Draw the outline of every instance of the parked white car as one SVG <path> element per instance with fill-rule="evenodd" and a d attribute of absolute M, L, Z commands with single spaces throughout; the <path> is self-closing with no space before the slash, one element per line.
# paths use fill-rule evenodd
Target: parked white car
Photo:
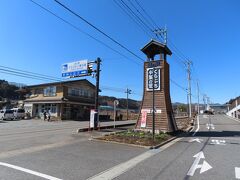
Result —
<path fill-rule="evenodd" d="M 5 110 L 1 110 L 0 113 L 0 119 L 3 120 L 13 120 L 14 119 L 14 115 L 13 110 L 7 109 Z"/>
<path fill-rule="evenodd" d="M 24 119 L 25 117 L 25 110 L 21 108 L 14 108 L 12 109 L 13 111 L 14 119 Z"/>

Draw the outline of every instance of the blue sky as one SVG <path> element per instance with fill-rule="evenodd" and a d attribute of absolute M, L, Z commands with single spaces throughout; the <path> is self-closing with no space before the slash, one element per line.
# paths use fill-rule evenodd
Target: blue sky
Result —
<path fill-rule="evenodd" d="M 42 1 L 34 0 L 81 29 L 125 55 L 128 59 L 123 57 L 76 30 L 27 0 L 1 0 L 0 5 L 0 65 L 52 76 L 61 78 L 61 64 L 83 59 L 95 60 L 98 56 L 103 60 L 102 64 L 101 79 L 102 95 L 110 95 L 120 97 L 126 97 L 122 89 L 131 88 L 135 93 L 129 96 L 134 99 L 141 99 L 143 84 L 143 63 L 139 60 L 69 13 L 51 0 Z M 234 97 L 239 95 L 240 85 L 237 80 L 240 63 L 239 59 L 240 55 L 240 26 L 239 22 L 240 16 L 240 1 L 236 0 L 194 0 L 170 0 L 166 1 L 160 0 L 138 0 L 155 21 L 159 27 L 167 26 L 169 39 L 186 57 L 193 61 L 193 79 L 192 84 L 193 102 L 196 102 L 196 80 L 199 80 L 201 94 L 206 93 L 213 102 L 223 103 Z M 112 0 L 87 0 L 83 1 L 73 0 L 60 0 L 65 4 L 135 53 L 142 58 L 146 58 L 140 50 L 150 39 Z M 187 75 L 183 65 L 178 57 L 179 53 L 173 52 L 172 56 L 168 58 L 172 79 L 183 87 L 187 87 Z M 0 79 L 28 84 L 35 84 L 47 82 L 0 73 Z M 185 91 L 171 83 L 171 94 L 173 102 L 186 102 L 187 96 Z M 92 77 L 87 77 L 91 82 L 95 82 Z M 174 50 L 170 43 L 170 48 Z M 126 4 L 130 1 L 125 0 Z"/>

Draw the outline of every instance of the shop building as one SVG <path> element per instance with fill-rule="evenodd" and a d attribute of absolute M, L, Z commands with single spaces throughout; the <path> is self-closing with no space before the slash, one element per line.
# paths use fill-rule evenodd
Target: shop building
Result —
<path fill-rule="evenodd" d="M 92 83 L 85 79 L 81 80 L 67 81 L 61 82 L 51 83 L 28 86 L 29 93 L 24 102 L 24 107 L 26 112 L 30 114 L 31 117 L 36 118 L 34 117 L 43 118 L 43 111 L 50 112 L 51 118 L 55 119 L 64 120 L 89 120 L 90 114 L 90 110 L 94 108 L 95 98 L 95 87 Z"/>

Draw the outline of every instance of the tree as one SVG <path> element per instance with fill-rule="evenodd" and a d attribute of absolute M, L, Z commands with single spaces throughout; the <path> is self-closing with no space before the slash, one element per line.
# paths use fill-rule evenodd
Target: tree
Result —
<path fill-rule="evenodd" d="M 187 112 L 187 108 L 186 105 L 182 104 L 180 105 L 178 105 L 177 110 L 180 112 Z"/>

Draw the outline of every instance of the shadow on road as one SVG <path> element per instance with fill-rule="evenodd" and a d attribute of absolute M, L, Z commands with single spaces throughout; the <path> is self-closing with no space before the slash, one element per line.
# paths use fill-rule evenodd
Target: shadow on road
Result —
<path fill-rule="evenodd" d="M 240 131 L 200 131 L 196 133 L 194 137 L 240 137 Z M 192 137 L 192 133 L 185 134 L 185 133 L 179 136 L 184 137 Z"/>

